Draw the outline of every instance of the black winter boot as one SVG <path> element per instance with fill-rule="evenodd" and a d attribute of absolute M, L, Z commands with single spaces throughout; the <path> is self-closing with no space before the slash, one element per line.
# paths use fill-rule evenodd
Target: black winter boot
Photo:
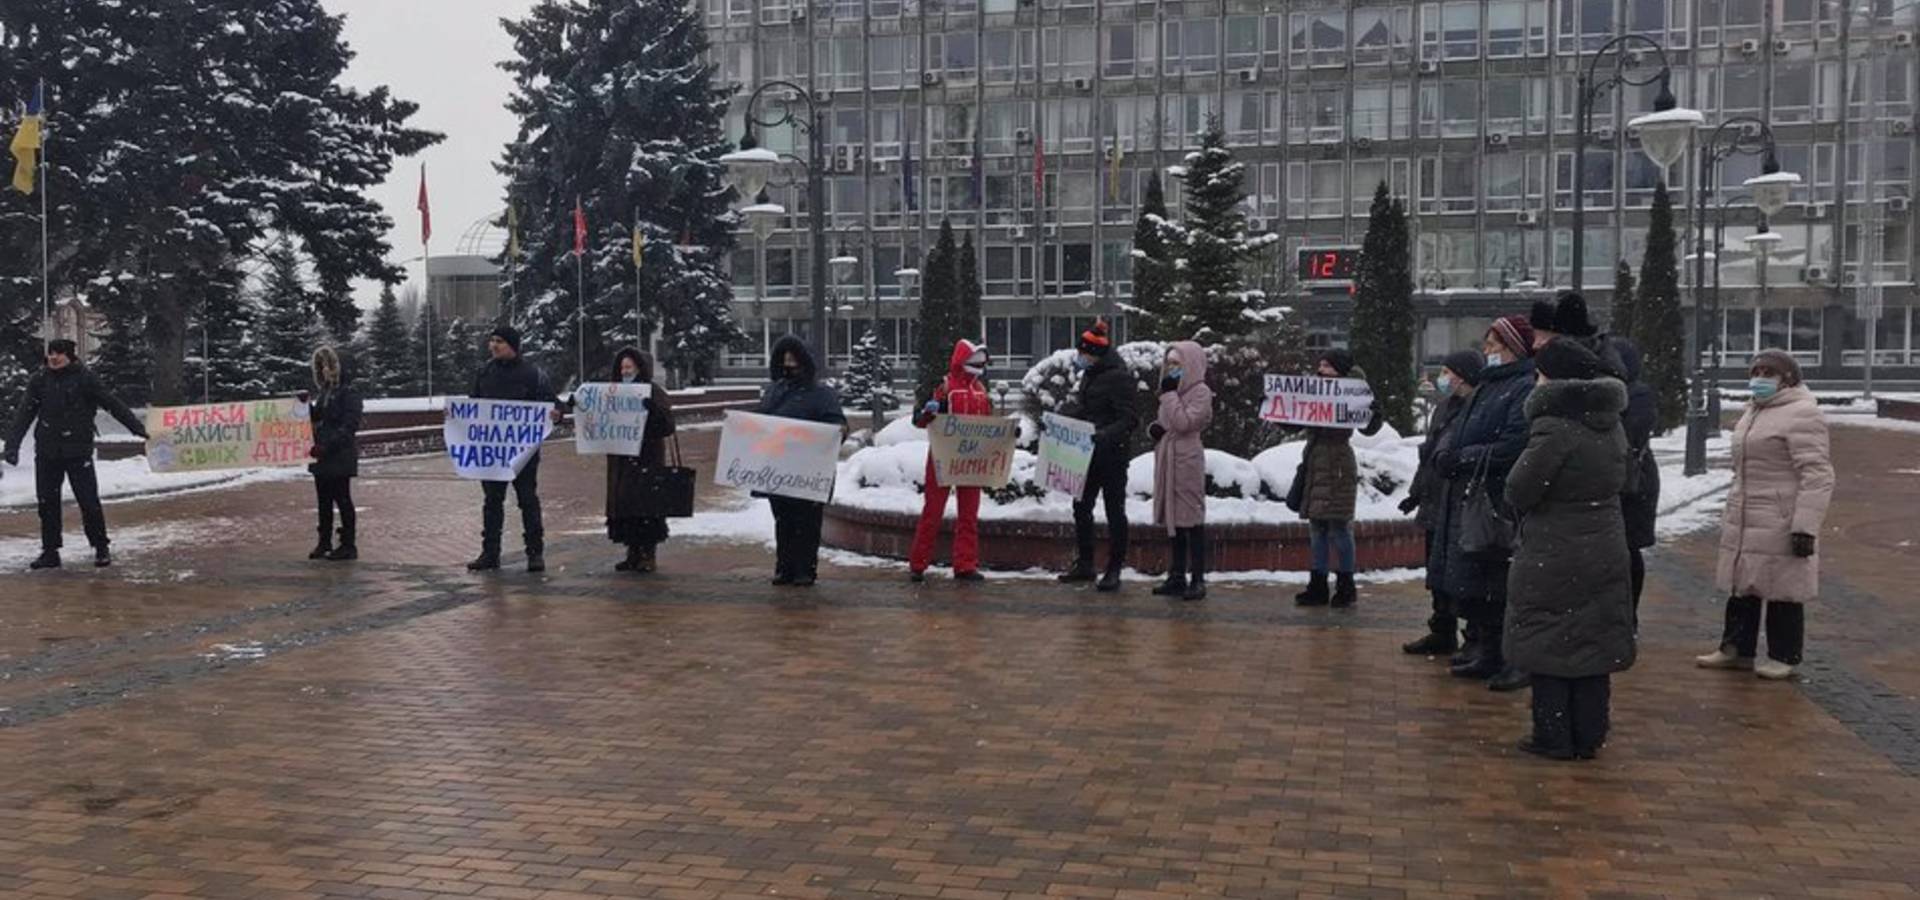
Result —
<path fill-rule="evenodd" d="M 1406 653 L 1412 655 L 1435 656 L 1453 653 L 1457 648 L 1456 639 L 1453 635 L 1443 635 L 1431 632 L 1420 639 L 1403 644 L 1402 650 Z"/>
<path fill-rule="evenodd" d="M 1188 582 L 1183 572 L 1176 570 L 1169 572 L 1163 583 L 1153 589 L 1151 594 L 1158 596 L 1178 597 L 1183 595 L 1187 589 Z"/>
<path fill-rule="evenodd" d="M 40 570 L 58 568 L 62 566 L 60 555 L 57 550 L 43 550 L 42 554 L 30 563 L 30 570 Z"/>
<path fill-rule="evenodd" d="M 1325 571 L 1316 571 L 1311 573 L 1309 584 L 1306 590 L 1296 595 L 1295 599 L 1296 605 L 1306 607 L 1326 606 L 1329 602 L 1328 577 Z"/>
<path fill-rule="evenodd" d="M 1337 573 L 1337 583 L 1331 599 L 1331 606 L 1338 608 L 1344 608 L 1353 606 L 1357 599 L 1357 589 L 1353 573 L 1347 572 Z"/>
<path fill-rule="evenodd" d="M 1069 583 L 1092 582 L 1096 580 L 1096 574 L 1091 559 L 1087 557 L 1080 557 L 1075 560 L 1067 571 L 1058 576 L 1057 580 L 1062 583 Z"/>
<path fill-rule="evenodd" d="M 467 570 L 476 572 L 496 570 L 500 568 L 500 557 L 498 551 L 484 550 L 480 556 L 466 565 Z"/>
<path fill-rule="evenodd" d="M 344 542 L 327 554 L 326 559 L 330 561 L 352 561 L 358 559 L 357 548 L 353 542 Z"/>
<path fill-rule="evenodd" d="M 105 568 L 112 566 L 112 556 L 108 547 L 104 546 L 95 547 L 94 560 L 94 564 L 96 568 Z"/>
<path fill-rule="evenodd" d="M 324 560 L 333 549 L 330 531 L 322 528 L 316 546 L 308 555 L 308 560 Z"/>
<path fill-rule="evenodd" d="M 1106 593 L 1111 593 L 1119 591 L 1121 586 L 1121 567 L 1116 564 L 1110 564 L 1096 584 L 1096 591 Z"/>
<path fill-rule="evenodd" d="M 1188 580 L 1187 588 L 1182 595 L 1182 599 L 1186 601 L 1197 601 L 1206 599 L 1207 594 L 1204 575 L 1196 575 Z"/>

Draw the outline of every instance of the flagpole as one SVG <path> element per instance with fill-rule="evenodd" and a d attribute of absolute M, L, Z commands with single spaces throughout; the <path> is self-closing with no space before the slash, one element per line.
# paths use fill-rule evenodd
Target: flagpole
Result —
<path fill-rule="evenodd" d="M 41 243 L 43 275 L 43 343 L 49 346 L 54 334 L 51 316 L 50 285 L 50 168 L 47 148 L 49 131 L 44 96 L 44 83 L 38 88 L 42 119 L 40 139 L 40 180 L 42 223 Z"/>
<path fill-rule="evenodd" d="M 643 246 L 640 242 L 640 222 L 636 211 L 633 229 L 633 249 L 635 277 L 634 287 L 635 291 L 634 305 L 636 336 L 636 346 L 641 342 L 643 324 L 641 308 L 641 257 Z"/>
<path fill-rule="evenodd" d="M 585 362 L 584 269 L 584 254 L 576 254 L 577 288 L 577 370 L 576 385 L 583 385 L 586 373 Z"/>
<path fill-rule="evenodd" d="M 422 328 L 425 338 L 425 357 L 426 391 L 429 402 L 433 396 L 433 332 L 438 320 L 434 314 L 431 293 L 430 270 L 430 239 L 423 237 L 423 252 L 422 256 L 423 274 L 423 303 L 421 314 L 427 317 L 426 326 Z"/>

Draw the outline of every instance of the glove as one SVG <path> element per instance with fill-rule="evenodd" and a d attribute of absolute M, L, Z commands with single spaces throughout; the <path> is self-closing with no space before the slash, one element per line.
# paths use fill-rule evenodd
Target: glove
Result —
<path fill-rule="evenodd" d="M 309 457 L 316 460 L 320 459 L 322 454 L 320 448 L 317 446 L 312 446 L 309 451 Z"/>
<path fill-rule="evenodd" d="M 1433 462 L 1437 470 L 1449 476 L 1455 475 L 1459 460 L 1457 452 L 1450 448 L 1437 452 L 1433 458 Z"/>
<path fill-rule="evenodd" d="M 1161 439 L 1166 433 L 1166 429 L 1160 424 L 1156 422 L 1149 425 L 1148 434 L 1152 440 L 1157 441 Z"/>
<path fill-rule="evenodd" d="M 311 392 L 304 390 L 296 392 L 295 397 L 300 403 L 305 404 L 310 403 L 311 397 Z"/>
<path fill-rule="evenodd" d="M 1178 379 L 1167 378 L 1160 381 L 1160 389 L 1161 393 L 1166 393 L 1176 391 L 1180 382 Z"/>
<path fill-rule="evenodd" d="M 1402 500 L 1398 505 L 1399 510 L 1404 514 L 1411 514 L 1420 506 L 1419 498 L 1410 495 Z"/>
<path fill-rule="evenodd" d="M 19 452 L 17 448 L 9 448 L 5 451 L 3 459 L 5 463 L 11 466 L 19 466 Z"/>
<path fill-rule="evenodd" d="M 929 400 L 923 407 L 922 411 L 925 416 L 931 417 L 939 414 L 940 410 L 940 403 L 936 400 Z"/>
<path fill-rule="evenodd" d="M 1791 538 L 1791 549 L 1794 556 L 1801 558 L 1809 558 L 1815 555 L 1817 546 L 1816 535 L 1801 533 L 1792 533 Z"/>
<path fill-rule="evenodd" d="M 650 413 L 655 412 L 655 404 L 652 397 L 645 397 L 642 402 L 643 408 Z"/>

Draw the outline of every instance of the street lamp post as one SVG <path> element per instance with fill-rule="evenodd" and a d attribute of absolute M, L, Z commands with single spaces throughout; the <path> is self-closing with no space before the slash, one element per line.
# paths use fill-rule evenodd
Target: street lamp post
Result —
<path fill-rule="evenodd" d="M 1643 152 L 1664 172 L 1685 155 L 1687 141 L 1705 119 L 1699 111 L 1679 107 L 1670 87 L 1672 72 L 1661 44 L 1641 34 L 1622 34 L 1600 46 L 1578 77 L 1578 98 L 1573 181 L 1572 256 L 1571 289 L 1577 292 L 1582 288 L 1584 273 L 1585 156 L 1597 102 L 1608 90 L 1620 87 L 1637 87 L 1658 83 L 1653 112 L 1630 120 L 1627 126 L 1639 133 Z M 1650 50 L 1660 64 L 1657 73 L 1638 79 L 1629 72 L 1641 49 Z M 1611 58 L 1614 71 L 1602 77 L 1599 72 L 1600 61 Z"/>
<path fill-rule="evenodd" d="M 727 166 L 729 179 L 742 197 L 754 197 L 756 201 L 740 211 L 752 222 L 758 217 L 777 219 L 785 215 L 785 209 L 768 201 L 764 190 L 775 168 L 784 157 L 759 146 L 754 128 L 770 129 L 792 124 L 806 133 L 808 140 L 808 159 L 800 161 L 806 173 L 809 209 L 811 320 L 816 342 L 826 340 L 828 311 L 825 200 L 825 167 L 828 162 L 824 148 L 825 121 L 812 93 L 792 81 L 774 80 L 762 84 L 749 98 L 745 112 L 746 128 L 737 150 L 720 156 L 720 162 Z M 762 118 L 755 113 L 760 101 L 771 89 L 785 90 L 790 98 L 779 110 L 778 115 Z M 791 101 L 798 100 L 804 107 L 804 115 L 798 114 Z M 828 358 L 823 348 L 822 359 Z"/>
<path fill-rule="evenodd" d="M 1688 410 L 1684 472 L 1688 477 L 1705 473 L 1708 431 L 1717 429 L 1718 358 L 1703 362 L 1702 356 L 1717 354 L 1718 342 L 1709 328 L 1709 304 L 1701 302 L 1701 290 L 1708 288 L 1706 246 L 1707 211 L 1719 163 L 1737 155 L 1762 155 L 1762 173 L 1743 182 L 1765 222 L 1783 210 L 1794 186 L 1800 183 L 1800 175 L 1780 171 L 1773 132 L 1764 120 L 1743 115 L 1720 123 L 1700 146 L 1700 164 L 1695 189 L 1694 320 L 1689 363 L 1693 370 Z M 1715 269 L 1712 289 L 1712 315 L 1719 316 L 1718 285 L 1719 253 L 1716 238 L 1714 257 Z"/>

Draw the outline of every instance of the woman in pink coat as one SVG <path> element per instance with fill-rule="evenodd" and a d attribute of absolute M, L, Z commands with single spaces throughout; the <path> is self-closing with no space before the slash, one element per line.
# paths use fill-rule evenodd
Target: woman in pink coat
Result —
<path fill-rule="evenodd" d="M 1802 385 L 1799 365 L 1783 350 L 1766 350 L 1756 356 L 1750 368 L 1751 401 L 1734 432 L 1732 442 L 1734 478 L 1724 511 L 1716 586 L 1729 596 L 1720 648 L 1695 660 L 1702 668 L 1754 670 L 1762 679 L 1789 679 L 1802 658 L 1806 604 L 1818 595 L 1817 539 L 1831 499 L 1835 478 L 1830 458 L 1828 428 L 1811 392 Z M 1755 662 L 1764 609 L 1768 659 Z"/>
<path fill-rule="evenodd" d="M 1171 344 L 1164 359 L 1156 420 L 1148 430 L 1155 443 L 1153 509 L 1155 522 L 1166 529 L 1173 541 L 1167 581 L 1153 591 L 1158 596 L 1178 596 L 1190 601 L 1205 599 L 1206 542 L 1205 527 L 1205 460 L 1202 436 L 1213 416 L 1213 393 L 1205 381 L 1207 363 L 1204 349 L 1193 341 L 1184 341 Z"/>

